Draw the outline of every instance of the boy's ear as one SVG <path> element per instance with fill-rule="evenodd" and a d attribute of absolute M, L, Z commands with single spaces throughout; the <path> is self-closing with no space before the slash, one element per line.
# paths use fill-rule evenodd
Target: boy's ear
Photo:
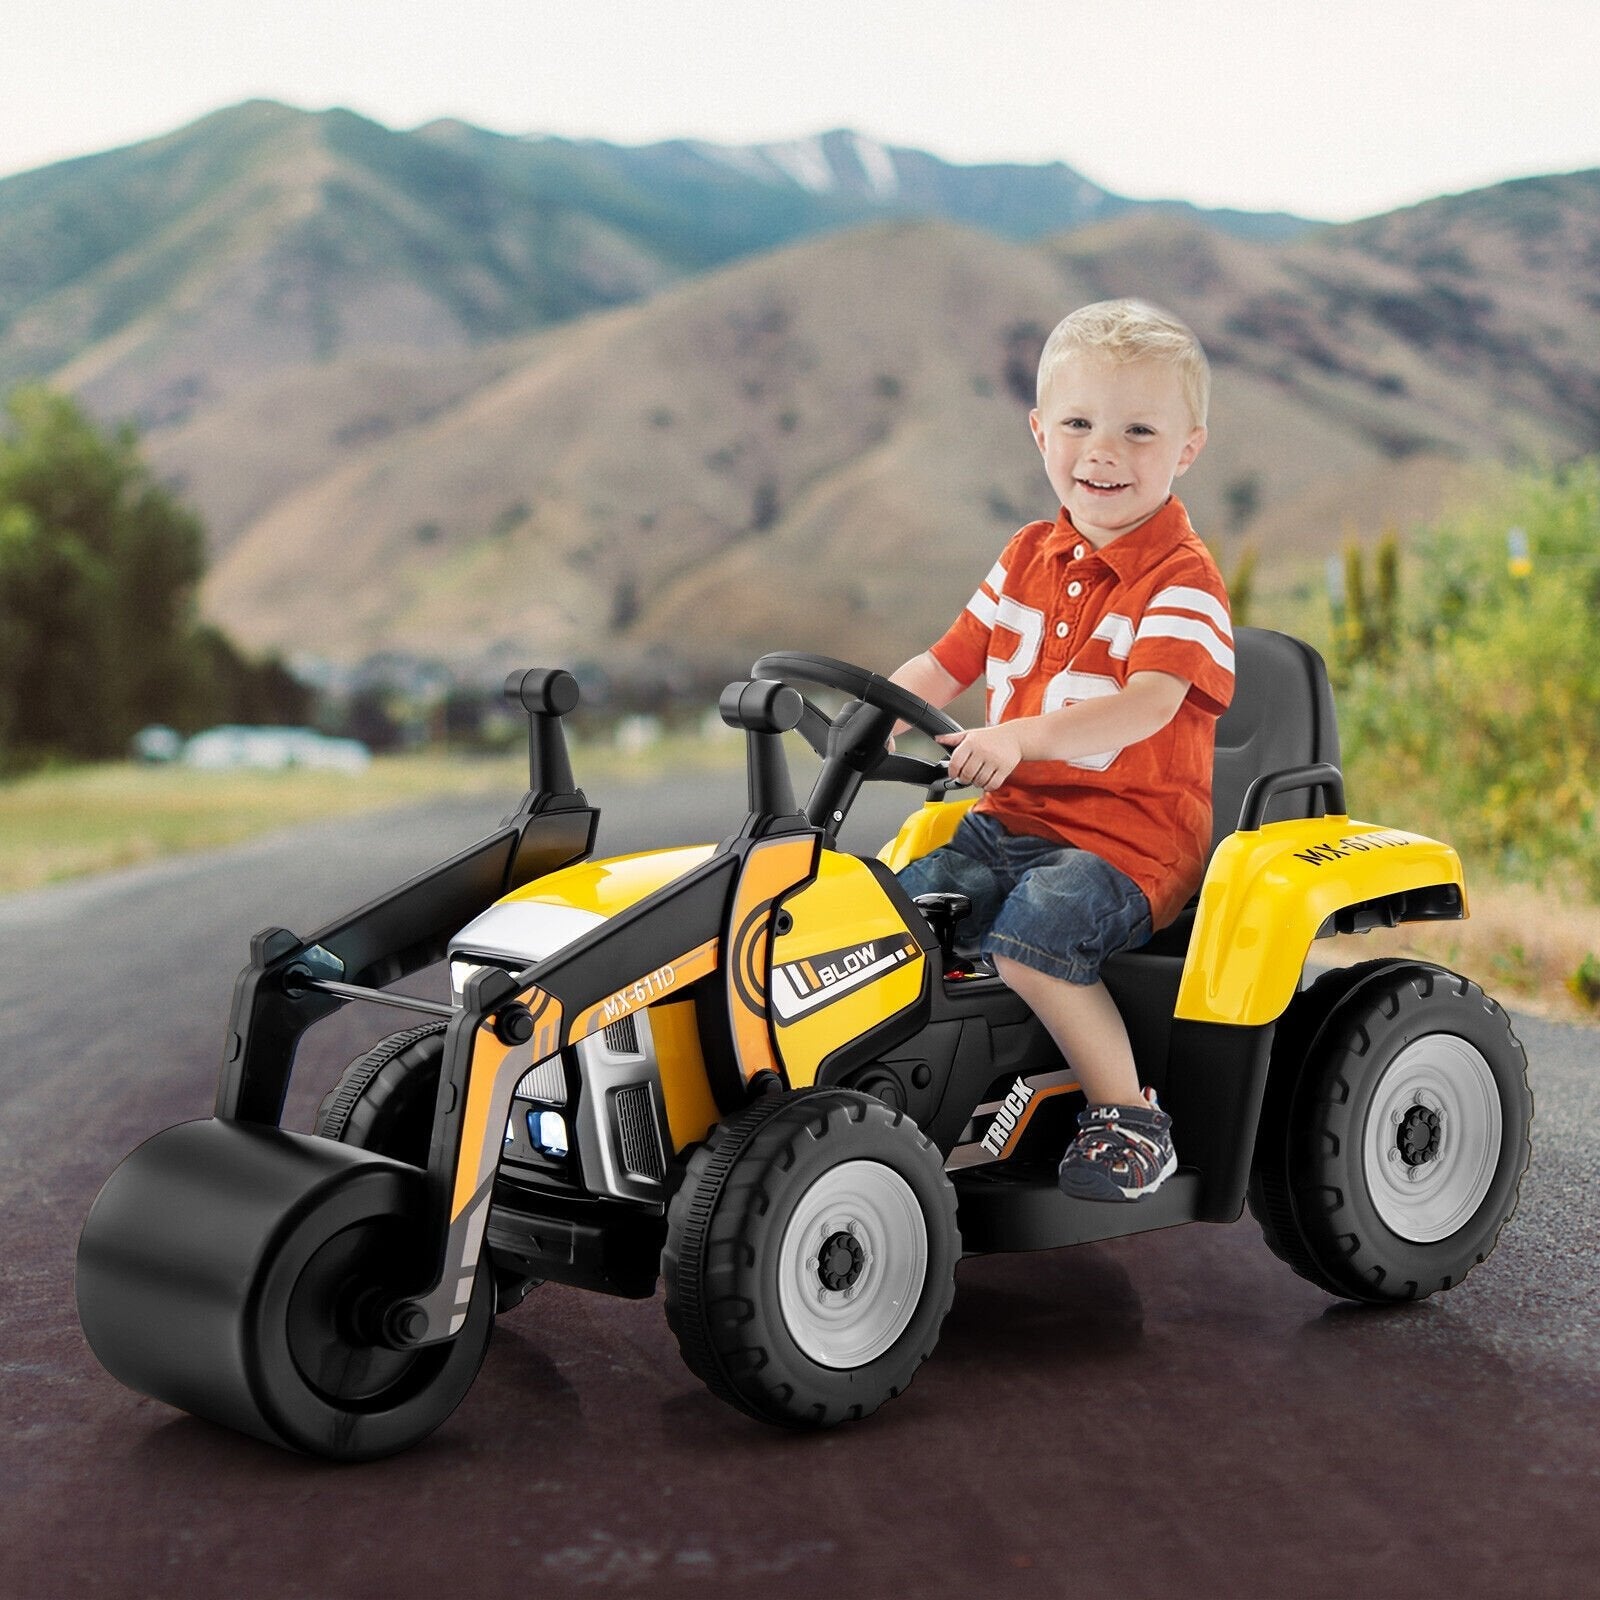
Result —
<path fill-rule="evenodd" d="M 1179 457 L 1174 476 L 1182 475 L 1200 454 L 1208 438 L 1208 430 L 1204 425 L 1198 425 L 1191 430 Z"/>
<path fill-rule="evenodd" d="M 1043 455 L 1046 447 L 1044 432 L 1038 408 L 1030 409 L 1029 418 L 1030 428 L 1036 445 Z"/>

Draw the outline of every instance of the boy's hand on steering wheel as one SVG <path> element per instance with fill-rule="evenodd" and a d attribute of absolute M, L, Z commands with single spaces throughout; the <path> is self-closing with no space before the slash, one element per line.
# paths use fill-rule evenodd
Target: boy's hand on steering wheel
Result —
<path fill-rule="evenodd" d="M 952 778 L 987 792 L 1004 784 L 1022 758 L 1020 742 L 1015 732 L 1003 725 L 994 725 L 938 736 L 938 743 L 950 747 L 949 770 Z"/>

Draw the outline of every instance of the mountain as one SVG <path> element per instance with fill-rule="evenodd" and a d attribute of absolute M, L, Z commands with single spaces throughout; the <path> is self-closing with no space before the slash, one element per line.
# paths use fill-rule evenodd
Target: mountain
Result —
<path fill-rule="evenodd" d="M 67 384 L 100 412 L 156 429 L 186 418 L 287 366 L 400 348 L 436 353 L 481 345 L 642 297 L 702 270 L 808 236 L 888 216 L 939 215 L 1024 238 L 1138 208 L 1060 165 L 956 167 L 918 151 L 887 148 L 848 132 L 746 150 L 680 142 L 631 149 L 592 141 L 514 138 L 448 121 L 401 133 L 342 109 L 315 114 L 260 100 L 218 112 L 166 137 L 0 180 L 0 388 L 34 375 Z M 1272 231 L 1303 226 L 1293 219 L 1223 214 L 1223 226 Z"/>
<path fill-rule="evenodd" d="M 313 115 L 262 101 L 216 114 L 165 138 L 0 182 L 0 383 L 43 374 L 74 389 L 103 414 L 134 417 L 145 428 L 168 425 L 284 367 L 379 349 L 459 350 L 640 296 L 706 263 L 683 259 L 665 224 L 632 227 L 605 203 L 584 208 L 547 189 L 505 181 L 488 164 L 439 140 L 395 133 L 345 111 Z"/>
<path fill-rule="evenodd" d="M 699 228 L 715 193 L 732 183 L 743 204 L 749 204 L 750 184 L 794 206 L 802 197 L 839 206 L 841 215 L 940 217 L 1018 240 L 1036 239 L 1060 230 L 1137 211 L 1162 211 L 1198 218 L 1225 232 L 1248 238 L 1283 239 L 1305 231 L 1312 223 L 1289 214 L 1200 209 L 1181 201 L 1134 201 L 1106 191 L 1063 163 L 957 165 L 918 149 L 883 144 L 855 131 L 839 129 L 806 139 L 732 147 L 701 141 L 673 141 L 645 147 L 624 147 L 594 143 L 582 146 L 627 184 L 676 196 Z M 564 147 L 564 140 L 542 140 L 530 147 L 530 155 Z"/>
<path fill-rule="evenodd" d="M 380 431 L 235 535 L 206 589 L 211 612 L 247 641 L 353 659 L 395 644 L 462 663 L 554 659 L 623 678 L 727 675 L 764 649 L 785 645 L 890 665 L 943 629 L 1010 531 L 1051 508 L 1025 421 L 1038 347 L 1056 310 L 1113 292 L 1137 292 L 1182 308 L 1209 347 L 1216 373 L 1211 442 L 1182 489 L 1200 530 L 1225 545 L 1244 521 L 1267 566 L 1335 549 L 1348 532 L 1427 516 L 1471 464 L 1522 452 L 1561 457 L 1600 447 L 1587 280 L 1573 269 L 1600 229 L 1600 181 L 1554 180 L 1560 223 L 1526 241 L 1521 187 L 1431 205 L 1276 246 L 1228 238 L 1181 216 L 1128 216 L 1029 246 L 944 223 L 878 224 L 771 252 L 507 350 L 503 373 L 417 425 Z M 373 392 L 407 393 L 397 368 Z M 1456 239 L 1455 254 L 1432 261 L 1437 239 Z"/>
<path fill-rule="evenodd" d="M 1050 507 L 1025 420 L 1039 344 L 1059 313 L 1089 299 L 1134 292 L 1174 307 L 1202 335 L 1216 370 L 1211 443 L 1182 488 L 1199 527 L 1231 560 L 1245 535 L 1277 572 L 1361 532 L 1431 514 L 1474 462 L 1571 456 L 1600 448 L 1599 173 L 1523 180 L 1335 228 L 1253 218 L 1227 229 L 1215 215 L 1109 197 L 1066 168 L 960 168 L 849 133 L 739 150 L 680 142 L 641 148 L 502 136 L 450 122 L 398 134 L 346 112 L 310 114 L 258 101 L 156 141 L 0 182 L 0 383 L 35 372 L 74 389 L 104 416 L 140 419 L 148 455 L 202 509 L 214 534 L 207 612 L 248 643 L 347 661 L 395 649 L 479 668 L 537 658 L 624 678 L 717 678 L 779 643 L 890 665 L 945 625 L 1007 534 Z"/>
<path fill-rule="evenodd" d="M 630 677 L 686 667 L 713 672 L 781 640 L 846 655 L 899 606 L 914 627 L 972 577 L 974 540 L 1012 529 L 1035 496 L 1033 447 L 1008 376 L 1008 354 L 1026 308 L 1058 299 L 1060 276 L 1037 252 L 947 224 L 917 223 L 828 236 L 700 277 L 640 305 L 590 317 L 553 332 L 499 379 L 432 419 L 354 452 L 241 532 L 219 560 L 206 593 L 208 610 L 244 640 L 355 658 L 399 639 L 418 654 L 513 661 L 529 652 Z"/>
<path fill-rule="evenodd" d="M 1395 462 L 1425 454 L 1564 457 L 1600 448 L 1600 348 L 1594 337 L 1600 302 L 1592 274 L 1600 261 L 1600 171 L 1516 181 L 1343 226 L 1323 228 L 1271 248 L 1254 248 L 1203 230 L 1141 216 L 1053 239 L 1046 249 L 1066 269 L 1081 273 L 1094 294 L 1134 293 L 1182 307 L 1219 371 L 1246 374 L 1305 404 Z"/>

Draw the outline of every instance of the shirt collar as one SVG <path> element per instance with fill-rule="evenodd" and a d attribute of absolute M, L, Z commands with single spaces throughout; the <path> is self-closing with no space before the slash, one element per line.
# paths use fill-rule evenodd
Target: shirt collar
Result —
<path fill-rule="evenodd" d="M 1120 580 L 1126 582 L 1136 578 L 1169 555 L 1182 541 L 1194 534 L 1185 509 L 1176 495 L 1171 495 L 1159 510 L 1144 524 L 1097 550 L 1086 549 L 1084 560 L 1097 554 Z M 1082 539 L 1065 508 L 1060 508 L 1050 544 L 1070 548 Z"/>

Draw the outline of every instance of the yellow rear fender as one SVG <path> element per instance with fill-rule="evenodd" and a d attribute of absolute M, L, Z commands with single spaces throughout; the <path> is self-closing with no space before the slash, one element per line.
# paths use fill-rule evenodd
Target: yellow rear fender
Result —
<path fill-rule="evenodd" d="M 1459 857 L 1450 846 L 1419 835 L 1334 815 L 1275 823 L 1230 834 L 1216 849 L 1202 886 L 1175 1011 L 1178 1020 L 1256 1026 L 1279 1018 L 1298 987 L 1308 951 L 1315 937 L 1408 921 L 1466 917 L 1465 887 Z"/>

